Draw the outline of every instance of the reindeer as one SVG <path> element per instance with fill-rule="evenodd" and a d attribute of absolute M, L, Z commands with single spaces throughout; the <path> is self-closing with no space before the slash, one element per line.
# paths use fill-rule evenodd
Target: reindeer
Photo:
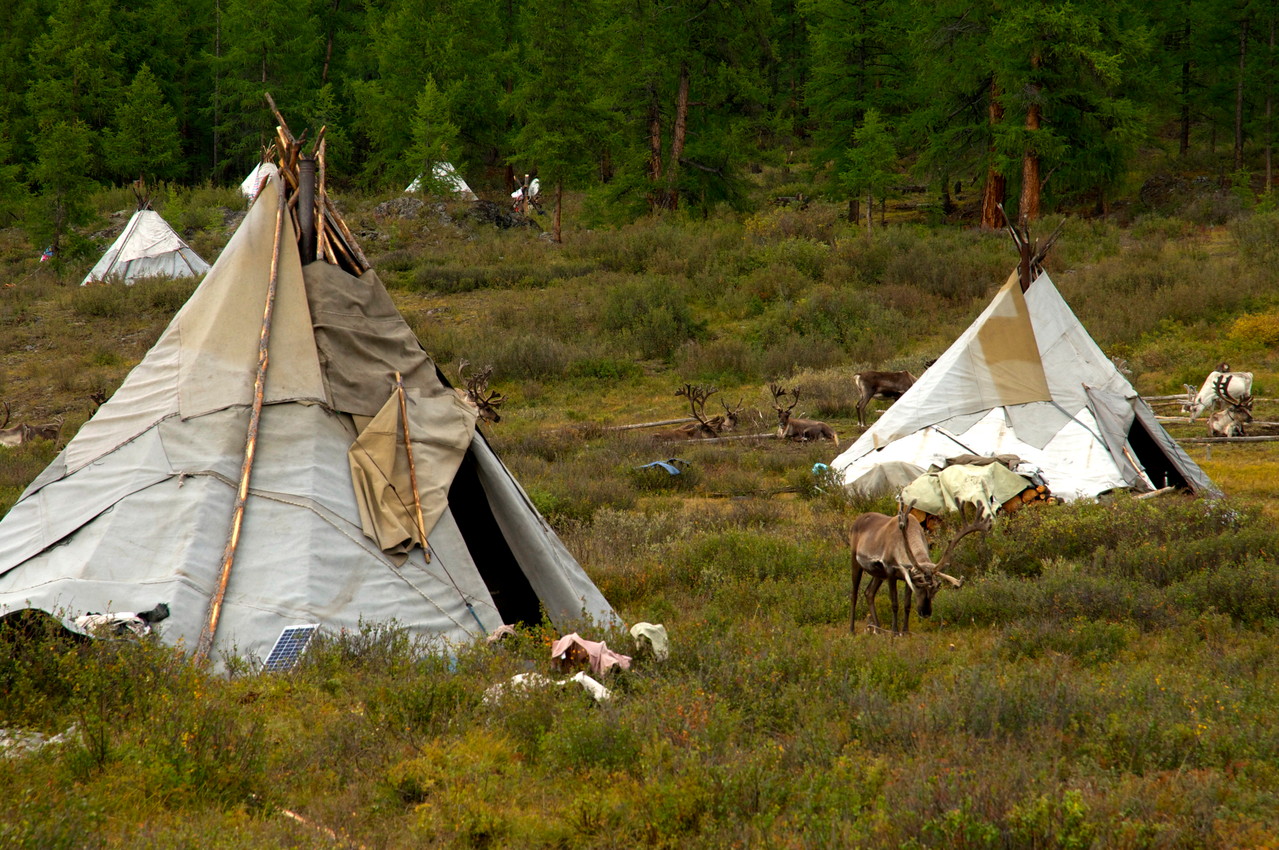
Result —
<path fill-rule="evenodd" d="M 705 402 L 719 390 L 712 388 L 705 388 L 687 383 L 674 394 L 689 399 L 691 414 L 696 421 L 654 434 L 654 439 L 664 441 L 673 441 L 716 437 L 736 427 L 742 405 L 740 400 L 736 408 L 730 408 L 720 399 L 726 413 L 707 418 L 704 411 Z"/>
<path fill-rule="evenodd" d="M 456 390 L 465 401 L 478 409 L 480 420 L 496 424 L 502 421 L 497 409 L 506 400 L 500 392 L 488 392 L 488 384 L 494 368 L 490 365 L 468 378 L 464 374 L 470 363 L 464 359 L 459 361 L 458 372 L 460 378 L 465 381 L 466 388 Z"/>
<path fill-rule="evenodd" d="M 789 391 L 775 383 L 770 383 L 768 388 L 773 397 L 773 406 L 778 416 L 779 425 L 777 434 L 778 438 L 802 442 L 819 439 L 828 439 L 839 445 L 838 437 L 832 428 L 824 422 L 792 417 L 791 413 L 798 403 L 800 392 L 798 388 Z M 788 394 L 792 396 L 792 401 L 786 408 L 781 406 L 781 398 Z"/>
<path fill-rule="evenodd" d="M 853 378 L 859 394 L 857 406 L 858 425 L 865 429 L 864 412 L 872 399 L 898 399 L 918 380 L 910 372 L 904 371 L 867 371 L 856 373 Z"/>
<path fill-rule="evenodd" d="M 1192 422 L 1206 409 L 1216 407 L 1219 401 L 1231 406 L 1239 406 L 1251 401 L 1253 372 L 1234 372 L 1220 368 L 1210 373 L 1196 395 L 1191 385 L 1183 384 L 1187 392 L 1187 401 L 1182 404 L 1182 411 L 1189 414 L 1188 421 Z"/>
<path fill-rule="evenodd" d="M 5 413 L 4 423 L 0 423 L 0 446 L 7 447 L 16 447 L 28 441 L 29 437 L 30 426 L 23 424 L 19 424 L 10 428 L 5 427 L 10 420 L 11 410 L 8 402 L 3 402 Z"/>
<path fill-rule="evenodd" d="M 940 561 L 932 562 L 923 526 L 909 514 L 910 508 L 902 504 L 896 518 L 878 513 L 864 513 L 855 518 L 850 529 L 849 541 L 852 552 L 852 579 L 850 632 L 855 632 L 858 595 L 863 573 L 871 575 L 867 591 L 869 606 L 868 620 L 871 630 L 881 630 L 875 607 L 875 598 L 881 583 L 888 582 L 893 619 L 893 634 L 908 634 L 912 593 L 919 590 L 918 612 L 921 617 L 930 617 L 932 608 L 932 599 L 944 581 L 959 589 L 964 582 L 944 572 L 959 541 L 971 532 L 988 532 L 993 522 L 990 517 L 980 515 L 964 525 L 948 545 Z M 902 628 L 898 633 L 898 602 L 896 581 L 905 580 L 905 610 Z"/>
<path fill-rule="evenodd" d="M 1236 405 L 1229 405 L 1223 410 L 1213 412 L 1208 419 L 1208 424 L 1210 436 L 1219 437 L 1239 437 L 1246 436 L 1244 425 L 1252 420 L 1252 400 L 1250 396 L 1241 403 Z"/>
<path fill-rule="evenodd" d="M 28 425 L 20 426 L 26 428 L 26 437 L 25 441 L 29 442 L 36 439 L 45 439 L 57 443 L 64 423 L 64 417 L 59 415 L 50 423 L 39 426 L 32 426 Z"/>

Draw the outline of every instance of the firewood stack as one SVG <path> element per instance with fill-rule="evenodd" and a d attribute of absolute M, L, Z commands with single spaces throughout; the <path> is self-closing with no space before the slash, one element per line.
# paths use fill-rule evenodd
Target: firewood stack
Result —
<path fill-rule="evenodd" d="M 1026 489 L 1006 502 L 1001 507 L 1003 512 L 1007 514 L 1013 513 L 1027 505 L 1048 504 L 1056 504 L 1058 500 L 1048 490 L 1044 484 L 1026 488 Z"/>
<path fill-rule="evenodd" d="M 305 154 L 306 132 L 300 138 L 294 137 L 271 96 L 268 92 L 265 97 L 277 121 L 275 152 L 278 168 L 284 181 L 288 208 L 297 238 L 303 266 L 320 259 L 337 266 L 358 277 L 372 267 L 326 191 L 325 127 L 321 127 L 309 152 Z"/>

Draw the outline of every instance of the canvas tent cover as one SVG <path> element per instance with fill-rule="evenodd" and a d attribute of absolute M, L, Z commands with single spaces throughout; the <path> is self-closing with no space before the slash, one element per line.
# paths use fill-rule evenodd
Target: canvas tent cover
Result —
<path fill-rule="evenodd" d="M 251 201 L 255 199 L 263 182 L 275 169 L 274 165 L 269 162 L 259 162 L 251 171 L 242 182 L 240 186 L 241 193 Z"/>
<path fill-rule="evenodd" d="M 439 162 L 434 164 L 432 171 L 436 179 L 458 196 L 469 201 L 478 200 L 478 196 L 474 193 L 452 164 L 447 162 Z M 412 181 L 405 189 L 406 194 L 420 191 L 422 187 L 422 180 L 420 175 Z"/>
<path fill-rule="evenodd" d="M 97 282 L 118 281 L 130 284 L 140 279 L 152 277 L 176 278 L 202 275 L 211 267 L 193 251 L 156 211 L 146 209 L 135 212 L 122 232 L 85 277 L 81 285 Z"/>
<path fill-rule="evenodd" d="M 334 631 L 393 619 L 416 634 L 461 642 L 511 621 L 538 618 L 540 605 L 555 622 L 569 624 L 584 615 L 607 623 L 614 612 L 474 427 L 474 413 L 441 378 L 372 271 L 358 278 L 322 261 L 302 267 L 286 215 L 264 404 L 244 523 L 212 653 L 264 657 L 284 627 L 317 622 Z M 142 610 L 164 601 L 172 613 L 159 629 L 164 640 L 194 648 L 201 633 L 222 561 L 245 445 L 281 180 L 273 175 L 218 261 L 140 364 L 0 521 L 0 615 L 32 606 L 69 620 L 86 611 Z M 371 523 L 395 529 L 394 508 L 407 499 L 397 463 L 371 464 L 358 495 L 352 469 L 378 452 L 378 434 L 395 430 L 382 420 L 397 370 L 403 375 L 430 548 L 430 561 L 392 530 L 376 540 L 364 533 Z"/>
<path fill-rule="evenodd" d="M 1083 328 L 1046 273 L 1039 275 L 1024 294 L 1014 273 L 983 312 L 900 399 L 831 464 L 847 486 L 854 486 L 875 468 L 887 462 L 910 463 L 923 468 L 944 467 L 946 458 L 965 453 L 987 456 L 1012 454 L 1038 469 L 1053 494 L 1066 499 L 1092 497 L 1117 487 L 1146 491 L 1170 482 L 1203 493 L 1217 493 L 1210 480 L 1158 424 L 1152 411 Z"/>

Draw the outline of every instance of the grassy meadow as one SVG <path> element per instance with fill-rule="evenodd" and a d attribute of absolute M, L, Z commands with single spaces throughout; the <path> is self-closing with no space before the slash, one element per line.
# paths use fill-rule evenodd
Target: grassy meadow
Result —
<path fill-rule="evenodd" d="M 159 643 L 99 643 L 73 651 L 0 641 L 0 726 L 52 735 L 76 727 L 72 740 L 0 762 L 0 848 L 694 847 L 1195 848 L 1279 846 L 1279 449 L 1268 443 L 1187 447 L 1228 497 L 1210 502 L 1178 495 L 1030 508 L 961 545 L 954 570 L 968 582 L 938 595 L 932 619 L 913 618 L 910 637 L 850 633 L 847 525 L 860 510 L 892 510 L 891 501 L 854 502 L 811 470 L 839 450 L 763 439 L 677 446 L 609 426 L 678 418 L 687 410 L 673 391 L 686 382 L 718 387 L 718 398 L 745 407 L 738 434 L 770 433 L 776 422 L 765 387 L 773 379 L 802 390 L 798 413 L 832 423 L 844 447 L 857 435 L 851 374 L 862 368 L 919 369 L 948 346 L 1005 280 L 1016 259 L 1006 236 L 928 222 L 928 212 L 901 206 L 872 234 L 839 219 L 840 206 L 774 207 L 784 177 L 762 177 L 755 212 L 612 224 L 587 199 L 572 197 L 562 246 L 529 229 L 496 230 L 473 222 L 449 203 L 406 218 L 374 214 L 381 197 L 340 197 L 348 221 L 421 342 L 452 377 L 460 360 L 494 367 L 493 387 L 507 395 L 501 423 L 484 429 L 503 458 L 626 622 L 663 622 L 673 641 L 664 664 L 640 655 L 633 669 L 608 681 L 615 698 L 600 706 L 574 687 L 485 701 L 487 688 L 530 669 L 549 673 L 550 627 L 523 630 L 513 642 L 440 654 L 388 622 L 324 639 L 293 674 L 211 677 Z M 1225 191 L 1164 211 L 1128 209 L 1118 221 L 1069 220 L 1047 269 L 1103 350 L 1124 361 L 1143 394 L 1170 395 L 1224 361 L 1255 373 L 1256 419 L 1279 421 L 1279 214 Z M 0 230 L 0 395 L 20 422 L 65 417 L 63 444 L 91 414 L 93 391 L 114 391 L 194 287 L 164 280 L 129 288 L 76 286 L 108 238 L 49 268 L 19 230 Z M 169 190 L 157 208 L 212 262 L 243 207 L 234 189 Z M 43 441 L 0 453 L 0 514 L 59 448 Z M 98 197 L 104 229 L 129 198 L 118 190 Z M 637 466 L 671 456 L 689 461 L 680 477 Z M 1174 437 L 1206 436 L 1203 423 L 1168 423 Z M 594 632 L 622 651 L 634 651 L 629 634 Z"/>

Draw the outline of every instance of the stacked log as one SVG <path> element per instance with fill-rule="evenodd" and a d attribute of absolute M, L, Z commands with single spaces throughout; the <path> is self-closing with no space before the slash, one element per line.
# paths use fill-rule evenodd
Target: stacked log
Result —
<path fill-rule="evenodd" d="M 1043 484 L 1035 486 L 1028 487 L 1019 494 L 1001 505 L 1003 513 L 1010 514 L 1028 505 L 1047 504 L 1054 504 L 1058 501 Z"/>

